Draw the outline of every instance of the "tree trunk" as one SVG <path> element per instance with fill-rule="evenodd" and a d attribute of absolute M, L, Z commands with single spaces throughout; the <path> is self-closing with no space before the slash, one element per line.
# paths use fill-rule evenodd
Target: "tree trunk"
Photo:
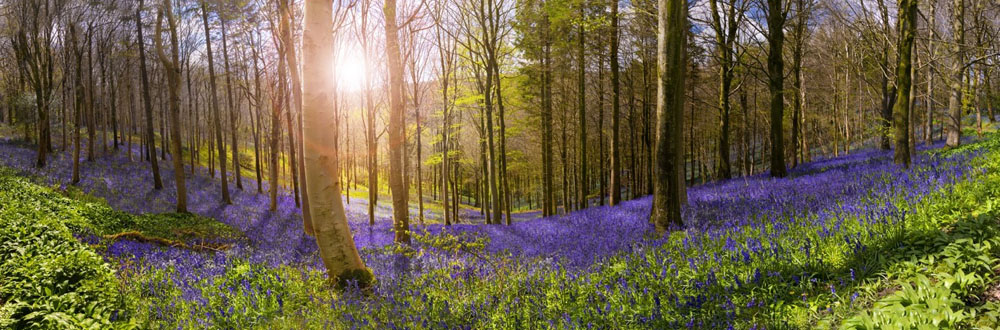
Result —
<path fill-rule="evenodd" d="M 386 0 L 383 9 L 385 20 L 386 54 L 389 73 L 389 99 L 390 107 L 388 131 L 388 141 L 390 162 L 389 183 L 393 204 L 394 241 L 398 243 L 410 244 L 408 201 L 406 192 L 407 186 L 403 175 L 405 158 L 404 148 L 405 141 L 404 112 L 405 104 L 403 98 L 403 65 L 401 59 L 396 18 L 396 0 Z"/>
<path fill-rule="evenodd" d="M 768 74 L 768 85 L 770 93 L 770 103 L 771 173 L 771 177 L 783 177 L 787 175 L 784 157 L 783 111 L 784 105 L 783 97 L 784 91 L 783 81 L 784 75 L 784 61 L 782 57 L 784 38 L 784 33 L 783 29 L 786 19 L 781 0 L 767 0 L 768 10 L 767 16 L 769 52 L 767 60 Z"/>
<path fill-rule="evenodd" d="M 512 222 L 511 215 L 512 211 L 510 190 L 509 185 L 509 177 L 507 169 L 506 130 L 505 110 L 502 93 L 502 78 L 497 59 L 495 58 L 496 54 L 494 52 L 491 58 L 491 65 L 494 72 L 494 77 L 496 80 L 496 102 L 498 111 L 499 127 L 499 146 L 500 162 L 499 166 L 500 176 L 501 194 L 503 210 L 506 215 L 505 224 L 509 226 Z M 497 219 L 499 223 L 500 218 L 498 215 Z"/>
<path fill-rule="evenodd" d="M 149 88 L 149 84 L 146 65 L 144 46 L 144 41 L 141 18 L 141 13 L 143 6 L 143 0 L 139 0 L 135 16 L 137 32 L 137 42 L 139 46 L 139 60 L 143 99 L 145 111 L 145 128 L 146 144 L 153 174 L 154 188 L 156 190 L 162 189 L 162 183 L 159 171 L 158 161 L 155 156 L 155 146 L 153 130 L 153 119 L 152 103 Z M 79 136 L 77 138 L 77 149 L 79 149 Z M 74 175 L 75 179 L 74 181 L 78 181 L 77 175 Z M 77 127 L 77 136 L 80 134 Z M 76 125 L 79 126 L 79 118 Z M 78 154 L 79 150 L 73 151 Z M 93 139 L 87 142 L 92 143 Z"/>
<path fill-rule="evenodd" d="M 561 143 L 562 180 L 562 200 L 563 214 L 570 212 L 571 208 L 570 204 L 569 175 L 568 167 L 569 168 L 567 133 L 568 119 L 565 103 L 561 108 L 562 108 Z"/>
<path fill-rule="evenodd" d="M 802 61 L 803 45 L 805 37 L 805 31 L 808 18 L 804 0 L 797 1 L 798 8 L 797 21 L 795 27 L 795 38 L 793 48 L 793 60 L 792 67 L 795 89 L 793 96 L 792 137 L 791 136 L 792 148 L 792 168 L 797 167 L 800 161 L 800 157 L 802 144 L 800 139 L 802 139 L 801 135 L 803 111 L 803 100 L 802 96 L 804 92 L 802 76 Z"/>
<path fill-rule="evenodd" d="M 70 39 L 70 43 L 75 55 L 75 66 L 74 85 L 75 94 L 74 111 L 73 146 L 72 177 L 71 184 L 75 186 L 80 182 L 79 160 L 80 156 L 80 137 L 81 112 L 84 101 L 84 87 L 82 79 L 82 53 L 77 44 L 77 38 L 76 25 L 71 23 L 69 29 Z M 159 178 L 156 166 L 153 168 L 155 180 Z M 137 24 L 140 24 L 138 20 L 138 8 L 136 11 Z M 144 58 L 140 47 L 140 59 Z M 139 34 L 140 46 L 141 47 L 141 31 Z M 10 116 L 11 122 L 9 123 L 13 124 L 13 115 Z M 154 181 L 159 183 L 159 180 Z"/>
<path fill-rule="evenodd" d="M 221 116 L 217 96 L 216 79 L 215 75 L 209 23 L 208 18 L 208 4 L 203 0 L 201 5 L 202 17 L 206 41 L 206 55 L 208 59 L 209 80 L 211 101 L 211 108 L 215 133 L 215 141 L 218 152 L 218 156 L 221 184 L 222 204 L 227 205 L 232 204 L 228 188 L 226 156 L 225 146 L 223 140 L 223 134 L 221 124 Z"/>
<path fill-rule="evenodd" d="M 316 197 L 310 204 L 312 219 L 318 247 L 329 277 L 342 285 L 349 280 L 357 280 L 360 287 L 367 287 L 371 282 L 371 273 L 365 266 L 357 251 L 346 216 L 340 195 L 342 188 L 339 178 L 340 168 L 339 154 L 329 148 L 324 148 L 319 141 L 333 141 L 338 134 L 336 114 L 330 111 L 334 106 L 331 94 L 333 87 L 331 68 L 333 49 L 332 2 L 319 0 L 306 0 L 305 5 L 305 16 L 303 38 L 303 65 L 310 68 L 303 81 L 303 135 L 305 139 L 317 143 L 303 143 L 305 158 L 305 182 Z"/>
<path fill-rule="evenodd" d="M 658 0 L 658 37 L 657 58 L 659 75 L 657 81 L 657 116 L 656 127 L 657 135 L 655 151 L 655 178 L 653 186 L 654 192 L 650 220 L 655 226 L 657 232 L 663 234 L 671 227 L 684 225 L 681 216 L 682 194 L 686 194 L 683 174 L 683 115 L 685 96 L 685 75 L 686 63 L 685 48 L 687 20 L 686 11 L 686 1 L 676 0 Z"/>
<path fill-rule="evenodd" d="M 716 44 L 719 60 L 720 92 L 719 96 L 720 118 L 720 130 L 718 144 L 718 163 L 717 170 L 719 179 L 727 179 L 732 177 L 732 169 L 730 153 L 731 149 L 730 144 L 730 119 L 731 107 L 730 96 L 734 74 L 734 64 L 732 46 L 738 30 L 738 20 L 736 16 L 736 1 L 729 1 L 726 16 L 726 25 L 724 27 L 717 0 L 713 0 L 709 2 L 712 18 L 712 27 L 716 35 Z"/>
<path fill-rule="evenodd" d="M 542 33 L 543 33 L 542 58 L 542 115 L 542 146 L 543 168 L 543 216 L 550 216 L 557 213 L 555 205 L 553 176 L 555 176 L 553 150 L 553 140 L 552 95 L 551 42 L 548 12 L 543 14 Z"/>
<path fill-rule="evenodd" d="M 933 67 L 928 64 L 927 73 L 927 88 L 925 101 L 926 111 L 924 138 L 926 144 L 933 144 L 933 129 L 934 107 L 934 84 L 935 76 Z M 928 56 L 932 57 L 936 55 L 936 49 L 933 42 L 937 38 L 936 33 L 936 2 L 928 2 L 929 6 L 929 18 L 928 28 L 929 32 L 928 45 Z"/>
<path fill-rule="evenodd" d="M 299 142 L 299 152 L 295 153 L 293 148 L 293 157 L 298 157 L 292 163 L 296 170 L 296 178 L 304 178 L 305 173 L 304 158 L 304 140 L 302 130 L 302 86 L 295 45 L 291 30 L 291 14 L 287 4 L 283 6 L 280 18 L 284 27 L 280 33 L 285 45 L 284 57 L 287 63 L 292 85 L 292 101 L 289 111 L 294 111 L 297 115 L 298 123 L 295 130 L 291 129 L 292 123 L 289 118 L 289 133 L 290 139 Z M 293 182 L 295 186 L 300 188 L 295 191 L 296 195 L 296 202 L 301 204 L 303 220 L 303 229 L 306 234 L 313 235 L 314 230 L 312 226 L 307 185 Z"/>
<path fill-rule="evenodd" d="M 295 83 L 297 79 L 292 80 L 293 85 L 290 90 L 292 99 L 286 99 L 285 119 L 288 141 L 288 152 L 287 157 L 288 175 L 291 179 L 291 186 L 293 193 L 293 199 L 297 208 L 302 206 L 299 192 L 299 176 L 300 168 L 297 163 L 298 159 L 296 149 L 295 131 L 293 128 L 294 123 L 292 113 L 301 101 L 301 97 L 295 90 L 296 88 Z M 294 79 L 298 77 L 298 69 L 296 65 L 296 57 L 294 53 L 295 44 L 291 37 L 290 26 L 289 9 L 287 4 L 282 4 L 279 13 L 281 21 L 279 23 L 280 37 L 281 41 L 280 56 L 284 57 L 288 72 Z M 283 99 L 289 97 L 286 91 L 289 89 L 285 80 L 281 81 L 283 87 L 281 91 Z M 303 229 L 308 234 L 312 229 L 307 227 L 306 216 L 309 212 L 303 212 Z M 336 140 L 333 140 L 334 146 L 336 149 Z M 299 95 L 297 100 L 294 95 Z"/>
<path fill-rule="evenodd" d="M 453 220 L 450 215 L 449 202 L 449 171 L 450 159 L 449 148 L 451 128 L 451 105 L 448 92 L 451 80 L 451 74 L 453 70 L 454 56 L 454 48 L 453 43 L 445 43 L 445 33 L 442 26 L 437 25 L 435 32 L 438 50 L 440 70 L 441 74 L 439 80 L 441 85 L 442 99 L 442 155 L 441 176 L 440 174 L 443 207 L 442 211 L 445 225 L 450 226 Z M 461 201 L 453 200 L 456 205 Z"/>
<path fill-rule="evenodd" d="M 901 34 L 898 47 L 899 51 L 898 62 L 896 71 L 897 101 L 893 109 L 895 146 L 894 157 L 894 163 L 902 165 L 908 169 L 911 162 L 909 143 L 910 134 L 909 129 L 910 94 L 912 74 L 911 65 L 912 48 L 916 30 L 916 0 L 902 0 L 899 5 L 899 30 Z"/>
<path fill-rule="evenodd" d="M 95 153 L 94 151 L 96 140 L 96 128 L 94 104 L 94 87 L 96 86 L 94 82 L 93 49 L 92 44 L 93 28 L 93 24 L 88 24 L 87 41 L 87 77 L 88 81 L 86 109 L 86 123 L 88 136 L 87 147 L 88 145 L 87 156 L 87 162 L 93 162 Z M 152 148 L 155 151 L 155 142 Z"/>
<path fill-rule="evenodd" d="M 277 211 L 277 198 L 279 186 L 279 173 L 280 115 L 285 101 L 283 83 L 286 78 L 285 60 L 283 56 L 278 56 L 277 77 L 277 86 L 272 93 L 272 108 L 270 120 L 270 130 L 268 147 L 269 159 L 269 189 L 270 209 L 272 212 Z"/>
<path fill-rule="evenodd" d="M 577 26 L 578 42 L 577 48 L 578 82 L 578 113 L 579 127 L 578 134 L 579 144 L 578 142 L 579 181 L 577 181 L 578 190 L 577 203 L 581 209 L 588 205 L 587 198 L 588 193 L 587 164 L 589 160 L 587 157 L 587 134 L 586 111 L 586 80 L 585 37 L 585 31 L 583 26 L 586 20 L 584 8 L 585 4 L 585 0 L 580 0 L 579 9 L 580 21 Z"/>
<path fill-rule="evenodd" d="M 254 131 L 253 140 L 254 138 L 255 168 L 255 173 L 257 185 L 257 193 L 262 193 L 262 163 L 260 159 L 261 157 L 260 139 L 259 137 L 262 130 L 261 123 L 263 119 L 260 115 L 261 109 L 263 108 L 262 91 L 260 85 L 260 71 L 258 61 L 258 55 L 256 45 L 251 45 L 254 69 L 254 86 L 256 105 L 254 112 L 251 116 L 252 119 L 256 117 L 256 121 L 252 124 Z"/>
<path fill-rule="evenodd" d="M 607 183 L 606 168 L 605 164 L 607 157 L 605 151 L 604 128 L 604 78 L 604 57 L 599 55 L 598 58 L 598 77 L 597 81 L 598 89 L 597 94 L 598 100 L 597 104 L 598 120 L 597 130 L 598 150 L 598 166 L 597 177 L 599 201 L 599 205 L 602 206 L 606 204 L 606 187 Z M 603 50 L 603 44 L 597 48 Z"/>
<path fill-rule="evenodd" d="M 231 143 L 233 162 L 234 179 L 237 189 L 243 190 L 241 175 L 241 169 L 239 157 L 240 150 L 237 137 L 239 129 L 237 124 L 238 118 L 238 109 L 235 107 L 233 99 L 231 73 L 229 63 L 227 28 L 225 19 L 220 19 L 222 30 L 223 51 L 224 67 L 226 78 L 227 105 L 229 116 Z"/>
<path fill-rule="evenodd" d="M 171 143 L 175 183 L 177 196 L 176 212 L 181 213 L 187 213 L 187 201 L 183 161 L 182 144 L 180 133 L 180 122 L 179 118 L 180 106 L 180 73 L 178 43 L 176 28 L 171 0 L 163 0 L 163 3 L 157 14 L 156 32 L 154 38 L 156 48 L 160 61 L 166 72 L 168 83 L 170 131 L 172 136 Z M 166 13 L 171 43 L 171 52 L 169 56 L 164 52 L 161 35 L 162 29 L 162 14 Z"/>
<path fill-rule="evenodd" d="M 499 224 L 501 220 L 501 203 L 498 184 L 498 177 L 497 173 L 498 167 L 497 161 L 496 144 L 494 138 L 493 109 L 493 86 L 494 81 L 492 68 L 487 67 L 486 73 L 485 86 L 483 89 L 484 98 L 485 120 L 485 130 L 487 146 L 488 160 L 488 172 L 487 183 L 490 199 L 490 206 L 492 210 L 492 224 Z"/>
<path fill-rule="evenodd" d="M 964 0 L 954 0 L 954 6 L 952 16 L 952 28 L 953 34 L 951 68 L 950 76 L 948 82 L 950 88 L 949 107 L 946 129 L 947 133 L 946 144 L 949 147 L 956 147 L 960 145 L 962 132 L 961 133 L 963 87 L 964 65 L 965 60 L 963 42 L 964 44 L 965 15 Z"/>
<path fill-rule="evenodd" d="M 618 15 L 619 5 L 617 0 L 610 0 L 611 6 L 611 32 L 610 59 L 612 98 L 612 134 L 610 146 L 610 188 L 609 204 L 613 206 L 618 205 L 622 200 L 621 192 L 622 186 L 622 176 L 621 161 L 622 163 L 620 132 L 620 98 L 619 45 L 619 20 Z"/>

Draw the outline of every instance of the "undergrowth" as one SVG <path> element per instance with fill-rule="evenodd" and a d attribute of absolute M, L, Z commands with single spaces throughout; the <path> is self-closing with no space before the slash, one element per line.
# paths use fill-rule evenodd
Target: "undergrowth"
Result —
<path fill-rule="evenodd" d="M 133 215 L 110 208 L 104 200 L 81 192 L 73 187 L 63 188 L 41 186 L 7 168 L 0 167 L 0 257 L 0 317 L 0 328 L 27 329 L 78 329 L 131 328 L 139 324 L 128 320 L 133 299 L 123 294 L 124 290 L 116 276 L 117 267 L 113 266 L 101 255 L 109 244 L 118 239 L 149 240 L 169 245 L 184 245 L 190 247 L 208 246 L 217 249 L 224 246 L 203 242 L 224 239 L 238 239 L 243 234 L 215 220 L 190 214 L 177 213 Z"/>
<path fill-rule="evenodd" d="M 549 258 L 520 258 L 509 254 L 486 252 L 487 240 L 448 233 L 415 235 L 414 246 L 392 246 L 364 251 L 372 258 L 391 258 L 400 266 L 398 277 L 365 291 L 331 286 L 320 269 L 296 264 L 273 265 L 243 258 L 219 259 L 220 251 L 199 251 L 164 265 L 152 265 L 117 254 L 106 257 L 119 264 L 117 280 L 105 261 L 85 256 L 82 263 L 101 271 L 85 272 L 118 291 L 92 291 L 81 285 L 88 301 L 106 302 L 94 322 L 107 325 L 114 310 L 136 323 L 153 328 L 260 328 L 483 329 L 594 328 L 635 329 L 658 328 L 877 329 L 988 328 L 1000 323 L 1000 307 L 987 293 L 1000 283 L 994 271 L 1000 266 L 1000 138 L 994 135 L 976 144 L 929 154 L 931 161 L 906 173 L 899 170 L 874 171 L 864 178 L 877 185 L 860 202 L 806 215 L 789 209 L 780 219 L 746 225 L 677 231 L 661 239 L 637 241 L 615 255 L 583 269 L 568 268 Z M 132 216 L 107 209 L 100 200 L 88 201 L 71 190 L 61 194 L 52 189 L 34 187 L 37 206 L 14 209 L 50 210 L 63 215 L 48 221 L 64 223 L 63 242 L 70 232 L 95 239 L 92 245 L 98 252 L 108 248 L 106 236 L 134 231 L 144 237 L 187 243 L 225 238 L 239 239 L 240 234 L 211 220 L 185 215 Z M 218 265 L 218 273 L 191 281 L 177 281 L 192 265 Z M 24 323 L 26 312 L 12 313 L 4 305 L 3 319 Z M 926 193 L 912 194 L 924 182 L 947 182 Z M 85 245 L 75 243 L 83 255 L 94 255 Z M 30 223 L 17 222 L 7 227 L 32 228 Z M 941 168 L 960 166 L 972 170 L 950 171 Z M 809 180 L 808 172 L 793 180 Z M 10 293 L 0 298 L 11 305 Z M 954 172 L 960 177 L 941 178 Z"/>

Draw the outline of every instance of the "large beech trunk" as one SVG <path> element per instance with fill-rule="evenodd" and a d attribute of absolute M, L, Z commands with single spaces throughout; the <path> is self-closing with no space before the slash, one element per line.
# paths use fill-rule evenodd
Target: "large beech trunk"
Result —
<path fill-rule="evenodd" d="M 309 205 L 317 244 L 329 277 L 341 281 L 358 278 L 360 284 L 367 284 L 370 276 L 356 248 L 341 199 L 340 164 L 339 154 L 333 149 L 324 147 L 325 141 L 334 141 L 338 132 L 336 113 L 328 110 L 333 108 L 333 76 L 330 72 L 333 52 L 332 2 L 323 0 L 306 0 L 303 40 L 303 66 L 311 68 L 303 78 L 303 126 L 305 170 L 305 183 L 314 197 Z M 364 279 L 361 274 L 368 274 Z"/>

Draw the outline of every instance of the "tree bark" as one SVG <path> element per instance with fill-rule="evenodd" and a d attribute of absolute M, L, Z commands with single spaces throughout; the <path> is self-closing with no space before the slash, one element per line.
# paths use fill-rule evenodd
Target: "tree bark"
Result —
<path fill-rule="evenodd" d="M 203 25 L 205 36 L 206 54 L 208 63 L 211 104 L 215 134 L 215 140 L 218 153 L 218 157 L 221 182 L 221 190 L 222 204 L 227 205 L 232 204 L 228 188 L 226 156 L 225 146 L 223 140 L 223 134 L 221 124 L 221 116 L 218 103 L 216 81 L 209 23 L 208 18 L 208 5 L 206 0 L 202 0 L 201 8 Z"/>
<path fill-rule="evenodd" d="M 289 129 L 290 140 L 294 133 L 294 139 L 300 147 L 298 153 L 293 152 L 293 157 L 298 157 L 293 162 L 296 171 L 296 177 L 300 177 L 304 178 L 305 173 L 304 160 L 304 139 L 302 135 L 302 86 L 295 43 L 291 31 L 291 12 L 288 7 L 288 3 L 283 6 L 280 18 L 284 27 L 281 32 L 281 37 L 286 45 L 284 54 L 289 70 L 292 86 L 292 103 L 288 110 L 295 112 L 299 121 L 296 129 Z M 296 192 L 297 203 L 301 202 L 301 207 L 303 219 L 303 229 L 306 234 L 313 235 L 314 230 L 311 226 L 308 187 L 304 184 L 294 184 L 299 188 Z M 291 119 L 288 125 L 291 128 Z"/>
<path fill-rule="evenodd" d="M 71 23 L 69 29 L 70 39 L 70 43 L 75 55 L 75 60 L 74 91 L 75 95 L 74 110 L 73 146 L 72 176 L 71 185 L 77 185 L 80 181 L 79 159 L 80 157 L 80 133 L 81 111 L 84 101 L 84 87 L 82 79 L 82 53 L 77 44 L 77 36 L 76 25 Z M 159 179 L 157 168 L 153 167 L 155 179 Z M 137 9 L 136 20 L 139 25 L 139 9 Z M 143 56 L 140 48 L 140 58 L 144 57 Z M 142 1 L 140 0 L 140 9 Z M 11 120 L 14 117 L 10 116 Z M 158 182 L 158 180 L 153 181 Z"/>
<path fill-rule="evenodd" d="M 686 1 L 678 0 L 658 0 L 658 34 L 657 61 L 658 65 L 657 92 L 657 114 L 656 126 L 657 136 L 655 150 L 655 178 L 653 186 L 654 192 L 650 220 L 655 226 L 657 232 L 662 234 L 672 227 L 684 225 L 681 216 L 682 194 L 686 194 L 683 176 L 683 115 L 685 96 L 685 74 L 686 64 L 685 47 L 687 22 Z"/>
<path fill-rule="evenodd" d="M 620 124 L 620 93 L 619 42 L 619 20 L 618 15 L 619 7 L 618 0 L 610 0 L 611 4 L 611 34 L 610 57 L 611 80 L 612 94 L 612 134 L 610 146 L 610 188 L 609 204 L 612 206 L 618 205 L 622 200 L 621 192 L 622 186 L 621 155 Z"/>
<path fill-rule="evenodd" d="M 552 87 L 551 50 L 550 25 L 548 13 L 546 11 L 543 15 L 542 30 L 543 35 L 542 56 L 542 143 L 543 169 L 543 216 L 548 216 L 555 215 L 557 212 L 554 195 L 555 189 L 553 179 L 555 175 L 553 151 L 552 152 L 554 138 L 553 134 L 552 101 Z"/>
<path fill-rule="evenodd" d="M 581 209 L 588 205 L 587 199 L 589 182 L 587 176 L 588 175 L 587 164 L 589 160 L 587 157 L 587 134 L 586 111 L 586 72 L 585 41 L 586 37 L 584 27 L 586 18 L 585 9 L 586 0 L 579 0 L 579 16 L 580 21 L 577 26 L 578 42 L 577 48 L 578 82 L 578 118 L 579 122 L 578 129 L 578 153 L 579 179 L 577 182 L 578 190 L 577 203 Z"/>
<path fill-rule="evenodd" d="M 92 163 L 95 159 L 94 157 L 95 153 L 94 150 L 96 142 L 96 128 L 94 104 L 94 87 L 96 86 L 94 82 L 93 49 L 92 41 L 93 35 L 93 24 L 88 24 L 87 37 L 87 83 L 89 87 L 85 90 L 87 91 L 86 114 L 85 112 L 88 138 L 87 145 L 87 161 Z M 155 150 L 155 142 L 150 149 Z M 163 138 L 161 133 L 161 139 Z"/>
<path fill-rule="evenodd" d="M 255 173 L 257 185 L 257 193 L 262 193 L 262 171 L 260 140 L 259 136 L 262 130 L 261 123 L 263 119 L 260 115 L 261 109 L 263 107 L 262 92 L 260 84 L 260 70 L 258 62 L 257 44 L 251 44 L 253 60 L 254 78 L 254 98 L 256 101 L 254 112 L 251 116 L 251 119 L 257 118 L 252 124 L 254 132 L 253 136 L 254 142 L 255 164 Z"/>
<path fill-rule="evenodd" d="M 403 98 L 403 66 L 401 58 L 396 17 L 396 0 L 386 0 L 383 9 L 385 20 L 386 54 L 389 73 L 389 99 L 390 107 L 388 131 L 389 154 L 390 160 L 389 184 L 393 200 L 394 241 L 398 243 L 410 244 L 409 221 L 409 213 L 407 195 L 407 185 L 404 179 L 404 165 L 405 159 L 404 146 L 405 142 L 404 111 L 405 104 Z"/>
<path fill-rule="evenodd" d="M 156 48 L 160 61 L 166 72 L 168 83 L 170 129 L 172 137 L 171 144 L 176 192 L 177 194 L 176 209 L 177 213 L 187 213 L 187 201 L 183 161 L 182 144 L 180 133 L 180 122 L 179 118 L 180 106 L 180 68 L 179 64 L 178 43 L 176 28 L 171 0 L 163 0 L 162 6 L 157 14 L 156 32 L 154 38 Z M 169 56 L 164 52 L 161 35 L 162 31 L 162 16 L 165 12 L 166 16 L 171 42 L 171 52 Z"/>
<path fill-rule="evenodd" d="M 767 38 L 769 46 L 767 62 L 768 76 L 768 85 L 770 93 L 770 132 L 771 142 L 770 169 L 772 177 L 785 177 L 787 173 L 784 156 L 783 112 L 784 108 L 784 102 L 783 98 L 784 90 L 783 80 L 784 76 L 784 61 L 782 57 L 784 38 L 784 28 L 786 17 L 781 0 L 767 0 L 768 9 L 767 16 L 768 34 Z"/>
<path fill-rule="evenodd" d="M 303 135 L 307 142 L 302 144 L 305 148 L 305 182 L 316 197 L 310 204 L 312 219 L 318 247 L 329 277 L 343 283 L 347 280 L 358 280 L 358 286 L 365 287 L 371 282 L 371 273 L 366 268 L 357 251 L 346 216 L 341 198 L 340 165 L 339 153 L 323 147 L 323 141 L 333 141 L 338 134 L 336 114 L 330 111 L 334 106 L 331 94 L 333 87 L 331 68 L 333 49 L 332 2 L 320 0 L 306 0 L 305 5 L 305 14 L 303 38 L 303 65 L 310 68 L 303 81 Z"/>
<path fill-rule="evenodd" d="M 946 143 L 947 147 L 955 147 L 959 146 L 961 142 L 963 90 L 964 65 L 965 57 L 963 43 L 964 43 L 965 15 L 965 8 L 963 0 L 954 0 L 954 6 L 952 10 L 952 32 L 953 34 L 951 68 L 950 76 L 948 82 L 950 88 L 949 105 L 948 115 L 946 119 L 947 124 L 945 128 L 947 132 Z"/>
<path fill-rule="evenodd" d="M 910 168 L 911 158 L 909 144 L 910 134 L 909 130 L 910 102 L 909 103 L 912 76 L 911 63 L 912 50 L 916 29 L 916 0 L 902 0 L 899 4 L 899 15 L 900 35 L 898 47 L 899 51 L 898 62 L 896 70 L 897 101 L 893 109 L 895 146 L 894 155 L 894 163 L 902 165 L 906 168 Z"/>
<path fill-rule="evenodd" d="M 932 66 L 928 65 L 927 72 L 927 89 L 925 102 L 926 112 L 924 138 L 926 144 L 931 144 L 933 140 L 934 98 L 934 81 L 936 76 Z M 934 45 L 934 41 L 937 37 L 936 32 L 936 2 L 927 2 L 929 6 L 929 19 L 928 28 L 929 32 L 928 45 L 928 56 L 932 57 L 936 55 L 936 49 Z"/>
<path fill-rule="evenodd" d="M 163 185 L 160 176 L 158 162 L 155 156 L 155 146 L 153 130 L 153 119 L 152 103 L 149 88 L 149 84 L 146 66 L 143 31 L 142 28 L 141 13 L 143 6 L 143 0 L 139 0 L 135 15 L 135 19 L 137 31 L 137 42 L 139 46 L 139 60 L 143 99 L 145 111 L 145 128 L 146 144 L 153 174 L 154 188 L 156 190 L 162 189 Z M 87 142 L 92 143 L 93 139 Z M 78 146 L 79 141 L 75 142 Z M 78 79 L 82 78 L 78 75 Z M 77 124 L 79 127 L 79 119 Z M 79 153 L 78 149 L 75 153 Z"/>
<path fill-rule="evenodd" d="M 726 27 L 723 23 L 718 4 L 718 0 L 709 0 L 712 19 L 712 27 L 716 36 L 717 57 L 719 61 L 720 91 L 719 99 L 720 115 L 720 133 L 718 143 L 718 163 L 717 170 L 719 179 L 727 179 L 732 177 L 730 150 L 730 120 L 731 106 L 730 97 L 734 75 L 734 63 L 732 47 L 738 30 L 738 21 L 735 1 L 729 1 L 726 16 Z"/>
<path fill-rule="evenodd" d="M 225 19 L 220 19 L 222 30 L 224 68 L 226 77 L 227 109 L 228 107 L 229 117 L 234 177 L 237 189 L 243 190 L 241 174 L 241 169 L 239 157 L 238 131 L 239 131 L 237 123 L 238 119 L 238 110 L 235 105 L 233 98 L 231 73 L 229 63 L 227 24 Z"/>
<path fill-rule="evenodd" d="M 795 89 L 793 96 L 792 140 L 792 168 L 799 166 L 802 145 L 801 141 L 802 137 L 801 132 L 802 128 L 803 108 L 803 95 L 804 93 L 802 75 L 802 55 L 808 17 L 808 9 L 805 8 L 805 1 L 799 0 L 797 2 L 798 11 L 797 20 L 794 28 L 795 38 L 793 48 L 793 60 L 792 67 Z"/>
<path fill-rule="evenodd" d="M 454 42 L 446 38 L 444 28 L 439 21 L 436 21 L 435 39 L 438 52 L 438 57 L 440 72 L 439 80 L 441 85 L 442 101 L 442 147 L 441 186 L 443 207 L 442 211 L 445 225 L 450 226 L 453 220 L 449 206 L 451 202 L 458 204 L 458 200 L 449 201 L 449 169 L 450 163 L 451 115 L 452 105 L 449 96 L 449 91 L 452 74 L 454 70 L 455 53 Z M 436 8 L 436 10 L 441 10 L 441 8 Z"/>

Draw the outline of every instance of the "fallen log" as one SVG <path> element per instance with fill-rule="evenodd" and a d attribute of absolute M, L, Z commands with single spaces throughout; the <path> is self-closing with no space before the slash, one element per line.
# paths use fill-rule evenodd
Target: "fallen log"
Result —
<path fill-rule="evenodd" d="M 128 231 L 110 235 L 103 235 L 103 239 L 113 240 L 128 239 L 141 242 L 154 243 L 171 247 L 181 248 L 199 251 L 210 251 L 221 252 L 229 249 L 232 245 L 228 244 L 200 243 L 190 244 L 180 241 L 171 240 L 159 237 L 153 237 L 144 235 L 137 231 Z"/>

